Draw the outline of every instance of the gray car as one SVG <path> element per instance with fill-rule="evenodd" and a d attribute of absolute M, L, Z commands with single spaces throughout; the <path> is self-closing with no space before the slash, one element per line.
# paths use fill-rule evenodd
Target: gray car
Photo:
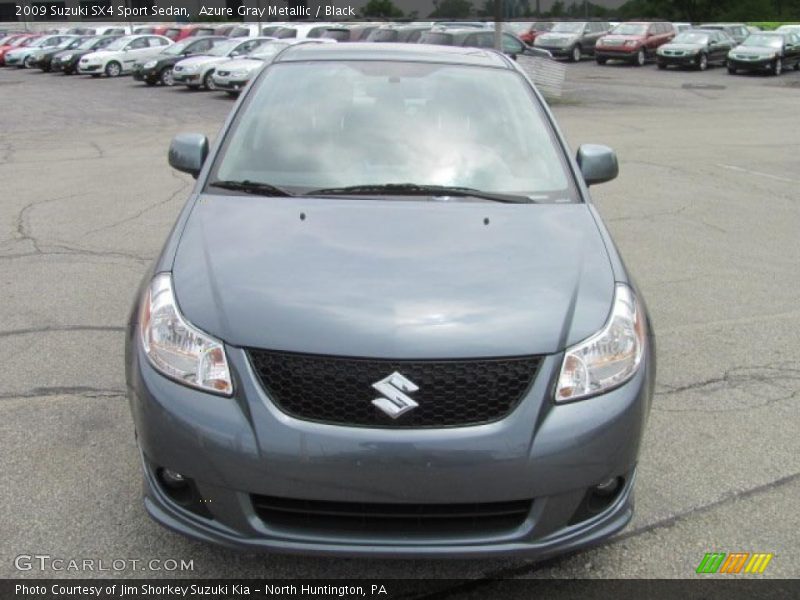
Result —
<path fill-rule="evenodd" d="M 398 44 L 353 43 L 288 45 L 254 76 L 211 147 L 203 134 L 179 134 L 170 146 L 169 163 L 198 181 L 136 297 L 126 337 L 127 388 L 144 473 L 146 510 L 156 521 L 184 535 L 241 549 L 336 555 L 456 557 L 514 554 L 542 557 L 592 544 L 620 530 L 631 520 L 637 457 L 652 397 L 656 349 L 645 306 L 589 196 L 588 186 L 615 178 L 618 160 L 606 146 L 583 145 L 573 159 L 542 97 L 511 58 L 487 49 Z"/>
<path fill-rule="evenodd" d="M 541 34 L 534 39 L 534 47 L 549 51 L 555 58 L 567 58 L 573 62 L 578 62 L 585 56 L 594 54 L 597 41 L 611 30 L 611 24 L 607 22 L 598 21 L 594 22 L 558 22 L 547 32 Z"/>

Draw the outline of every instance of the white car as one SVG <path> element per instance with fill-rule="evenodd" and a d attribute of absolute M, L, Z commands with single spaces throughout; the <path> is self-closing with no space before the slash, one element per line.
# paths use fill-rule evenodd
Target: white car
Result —
<path fill-rule="evenodd" d="M 275 39 L 270 37 L 243 38 L 237 37 L 218 43 L 205 54 L 188 57 L 176 63 L 173 69 L 173 80 L 175 84 L 181 84 L 193 89 L 202 87 L 208 90 L 216 89 L 212 76 L 215 66 L 240 56 L 244 56 L 256 50 L 258 46 Z"/>
<path fill-rule="evenodd" d="M 331 27 L 336 23 L 326 22 L 315 22 L 313 23 L 297 23 L 287 24 L 270 33 L 264 33 L 261 35 L 269 35 L 281 39 L 315 39 L 319 38 Z"/>
<path fill-rule="evenodd" d="M 335 43 L 335 40 L 325 38 L 319 39 L 293 39 L 289 38 L 265 42 L 248 55 L 219 63 L 215 67 L 212 77 L 213 84 L 216 89 L 224 90 L 230 95 L 238 95 L 254 75 L 277 54 L 287 46 L 302 43 Z"/>
<path fill-rule="evenodd" d="M 131 72 L 134 63 L 158 54 L 173 43 L 168 37 L 158 35 L 144 34 L 124 36 L 113 42 L 100 51 L 90 53 L 82 57 L 78 65 L 78 73 L 83 74 L 89 74 L 96 77 L 104 74 L 109 77 L 114 77 Z"/>

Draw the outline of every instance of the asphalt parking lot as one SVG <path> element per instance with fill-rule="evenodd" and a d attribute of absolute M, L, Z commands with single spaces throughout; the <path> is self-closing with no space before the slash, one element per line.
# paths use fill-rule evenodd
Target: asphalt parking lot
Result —
<path fill-rule="evenodd" d="M 522 560 L 402 561 L 311 558 L 242 554 L 187 540 L 152 523 L 140 504 L 140 468 L 124 389 L 123 328 L 135 288 L 163 241 L 191 187 L 192 179 L 168 168 L 165 152 L 173 134 L 197 130 L 213 137 L 233 104 L 227 95 L 145 86 L 128 78 L 96 79 L 0 69 L 0 337 L 4 362 L 0 374 L 0 503 L 0 577 L 107 576 L 111 573 L 17 571 L 13 559 L 20 554 L 44 554 L 65 559 L 193 559 L 193 572 L 123 570 L 126 576 L 456 578 L 692 577 L 705 552 L 767 552 L 775 555 L 762 577 L 799 577 L 800 417 L 800 168 L 800 74 L 730 76 L 720 67 L 704 73 L 611 65 L 602 67 L 588 61 L 567 67 L 566 94 L 553 108 L 573 149 L 583 142 L 607 143 L 619 152 L 621 177 L 594 190 L 594 196 L 648 302 L 658 336 L 659 368 L 656 395 L 638 471 L 635 519 L 625 531 L 601 547 L 538 564 Z"/>

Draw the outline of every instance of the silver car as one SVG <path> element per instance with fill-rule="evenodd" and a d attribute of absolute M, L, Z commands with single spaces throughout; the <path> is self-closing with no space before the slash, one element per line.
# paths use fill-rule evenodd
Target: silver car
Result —
<path fill-rule="evenodd" d="M 173 69 L 173 80 L 175 84 L 181 84 L 193 89 L 203 88 L 207 90 L 213 90 L 217 88 L 213 80 L 213 74 L 216 66 L 253 52 L 263 43 L 276 39 L 269 37 L 258 37 L 256 38 L 233 38 L 227 41 L 217 44 L 205 54 L 188 57 L 178 62 Z"/>

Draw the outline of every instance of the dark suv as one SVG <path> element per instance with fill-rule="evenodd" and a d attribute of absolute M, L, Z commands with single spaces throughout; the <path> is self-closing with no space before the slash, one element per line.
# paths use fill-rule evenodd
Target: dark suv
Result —
<path fill-rule="evenodd" d="M 579 62 L 584 55 L 594 55 L 597 40 L 608 32 L 611 28 L 610 23 L 601 21 L 595 22 L 557 22 L 550 31 L 537 36 L 534 42 L 535 47 L 547 50 L 555 57 L 569 58 L 573 62 Z"/>
<path fill-rule="evenodd" d="M 601 37 L 598 41 L 595 48 L 595 57 L 598 64 L 604 64 L 610 59 L 619 59 L 640 66 L 644 65 L 649 60 L 655 58 L 657 49 L 674 38 L 676 32 L 672 24 L 667 22 L 625 22 L 618 25 L 607 34 Z"/>
<path fill-rule="evenodd" d="M 494 32 L 490 30 L 477 30 L 473 28 L 463 29 L 437 29 L 422 33 L 418 43 L 428 44 L 483 48 L 494 48 Z M 514 57 L 521 55 L 528 55 L 540 57 L 551 57 L 550 53 L 542 49 L 532 48 L 524 43 L 514 34 L 507 32 L 502 32 L 502 49 L 505 54 Z"/>

